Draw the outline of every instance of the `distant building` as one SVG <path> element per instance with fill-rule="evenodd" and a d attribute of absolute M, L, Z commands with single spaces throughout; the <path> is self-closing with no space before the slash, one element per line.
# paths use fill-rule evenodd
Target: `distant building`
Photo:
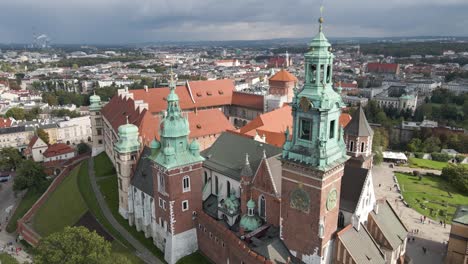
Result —
<path fill-rule="evenodd" d="M 379 106 L 380 107 L 392 107 L 401 111 L 401 110 L 405 110 L 409 109 L 413 113 L 415 112 L 417 105 L 417 95 L 404 95 L 400 97 L 391 97 L 382 95 L 378 95 L 374 98 Z"/>
<path fill-rule="evenodd" d="M 387 79 L 393 79 L 399 75 L 400 73 L 400 68 L 399 64 L 391 63 L 368 63 L 367 66 L 367 72 L 370 73 L 381 76 Z"/>
<path fill-rule="evenodd" d="M 448 264 L 464 264 L 468 263 L 468 205 L 459 205 L 454 215 L 452 220 L 452 224 L 448 242 L 447 255 L 445 263 Z"/>
<path fill-rule="evenodd" d="M 360 105 L 365 106 L 367 105 L 369 100 L 368 98 L 355 96 L 343 95 L 342 98 L 343 102 L 349 106 L 356 106 Z"/>
<path fill-rule="evenodd" d="M 215 66 L 226 67 L 235 67 L 240 66 L 240 62 L 236 59 L 230 59 L 228 60 L 218 60 L 214 62 Z"/>
<path fill-rule="evenodd" d="M 30 143 L 29 143 L 27 148 L 23 151 L 26 157 L 30 157 L 36 162 L 42 162 L 44 159 L 43 153 L 47 150 L 48 146 L 42 139 L 35 135 L 31 139 Z"/>

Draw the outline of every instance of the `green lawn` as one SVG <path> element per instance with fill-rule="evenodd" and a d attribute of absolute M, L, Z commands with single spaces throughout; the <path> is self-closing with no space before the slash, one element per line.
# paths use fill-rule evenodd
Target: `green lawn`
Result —
<path fill-rule="evenodd" d="M 46 236 L 52 233 L 61 231 L 65 226 L 73 226 L 87 211 L 87 206 L 80 193 L 77 183 L 78 172 L 81 164 L 71 171 L 53 193 L 49 197 L 45 203 L 39 208 L 33 219 L 33 227 L 36 232 L 42 236 Z"/>
<path fill-rule="evenodd" d="M 410 158 L 409 161 L 410 167 L 417 168 L 432 169 L 437 170 L 441 170 L 448 165 L 448 162 L 442 162 L 424 159 L 414 158 Z"/>
<path fill-rule="evenodd" d="M 9 255 L 5 253 L 1 253 L 0 256 L 0 263 L 3 264 L 19 264 L 19 263 L 16 259 Z"/>
<path fill-rule="evenodd" d="M 10 233 L 15 232 L 17 227 L 17 221 L 26 214 L 26 213 L 39 198 L 45 191 L 49 185 L 51 183 L 49 182 L 44 188 L 41 192 L 35 192 L 31 190 L 28 190 L 20 202 L 14 213 L 11 218 L 6 228 L 6 231 Z"/>
<path fill-rule="evenodd" d="M 96 178 L 104 177 L 117 174 L 116 173 L 116 172 L 111 161 L 105 152 L 102 152 L 102 153 L 95 157 L 94 160 L 94 166 Z"/>
<path fill-rule="evenodd" d="M 409 174 L 395 173 L 400 185 L 404 199 L 411 207 L 420 213 L 429 217 L 434 220 L 443 220 L 445 217 L 440 214 L 437 214 L 436 211 L 447 210 L 447 215 L 446 222 L 450 223 L 457 206 L 461 204 L 468 204 L 468 195 L 464 195 L 439 176 L 424 176 L 421 181 L 415 176 Z M 433 209 L 433 213 L 431 216 L 431 209 Z"/>
<path fill-rule="evenodd" d="M 86 203 L 89 210 L 94 216 L 99 223 L 105 228 L 107 232 L 111 234 L 115 239 L 112 243 L 112 250 L 113 254 L 122 255 L 126 256 L 132 263 L 136 264 L 145 263 L 139 258 L 133 254 L 134 249 L 132 245 L 122 237 L 120 233 L 112 227 L 112 226 L 104 216 L 100 208 L 95 195 L 92 189 L 90 180 L 87 169 L 88 169 L 88 161 L 84 161 L 82 164 L 78 174 L 78 184 L 80 192 Z"/>
<path fill-rule="evenodd" d="M 199 252 L 198 251 L 194 253 L 179 260 L 176 264 L 195 264 L 193 263 L 202 264 L 212 264 L 206 257 Z"/>

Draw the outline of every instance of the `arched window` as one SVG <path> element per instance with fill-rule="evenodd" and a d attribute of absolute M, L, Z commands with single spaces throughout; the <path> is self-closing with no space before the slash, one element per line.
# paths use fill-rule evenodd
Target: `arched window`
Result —
<path fill-rule="evenodd" d="M 344 215 L 340 210 L 338 217 L 338 228 L 343 228 L 344 226 Z"/>
<path fill-rule="evenodd" d="M 190 191 L 190 180 L 189 176 L 184 176 L 183 179 L 183 192 L 186 192 Z"/>
<path fill-rule="evenodd" d="M 215 176 L 215 194 L 218 195 L 218 176 Z"/>
<path fill-rule="evenodd" d="M 259 215 L 260 217 L 265 219 L 266 215 L 266 203 L 265 199 L 263 195 L 262 194 L 259 198 Z"/>
<path fill-rule="evenodd" d="M 230 183 L 228 179 L 226 187 L 226 197 L 229 197 L 230 195 L 231 184 Z"/>
<path fill-rule="evenodd" d="M 351 141 L 350 140 L 349 151 L 353 151 L 354 147 L 354 143 L 355 142 Z"/>
<path fill-rule="evenodd" d="M 331 73 L 331 67 L 329 64 L 327 67 L 327 73 L 326 82 L 329 83 L 330 83 Z"/>
<path fill-rule="evenodd" d="M 365 143 L 363 141 L 361 144 L 361 152 L 364 152 Z"/>

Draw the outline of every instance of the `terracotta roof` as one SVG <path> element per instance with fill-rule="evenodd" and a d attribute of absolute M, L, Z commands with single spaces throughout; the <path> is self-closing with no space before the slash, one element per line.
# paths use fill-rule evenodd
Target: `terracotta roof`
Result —
<path fill-rule="evenodd" d="M 337 83 L 335 84 L 335 88 L 340 86 L 340 84 L 342 88 L 358 88 L 358 84 L 356 83 L 347 83 L 341 82 L 343 83 Z"/>
<path fill-rule="evenodd" d="M 37 141 L 39 137 L 35 135 L 31 138 L 31 139 L 29 143 L 27 148 L 29 149 L 33 149 L 32 148 Z"/>
<path fill-rule="evenodd" d="M 283 69 L 282 69 L 269 79 L 271 81 L 279 81 L 288 82 L 292 81 L 297 82 L 298 80 L 296 77 L 287 71 Z"/>
<path fill-rule="evenodd" d="M 292 112 L 291 106 L 285 104 L 285 106 L 267 113 L 260 115 L 244 126 L 237 131 L 232 131 L 235 133 L 247 136 L 253 138 L 257 133 L 260 137 L 265 136 L 267 143 L 276 146 L 283 146 L 285 139 L 285 132 L 287 127 L 289 127 L 291 133 L 292 132 L 293 120 L 291 110 Z M 342 113 L 339 121 L 340 125 L 344 127 L 351 119 L 350 115 L 346 113 Z"/>
<path fill-rule="evenodd" d="M 118 127 L 126 123 L 126 115 L 129 119 L 129 123 L 136 125 L 139 129 L 139 132 L 145 145 L 149 145 L 153 138 L 159 138 L 159 129 L 160 115 L 151 113 L 145 109 L 140 112 L 135 109 L 134 99 L 126 99 L 115 95 L 103 108 L 101 112 L 104 117 L 109 121 L 114 131 L 118 131 Z M 188 118 L 190 126 L 190 138 L 195 138 L 207 135 L 220 134 L 221 132 L 234 128 L 232 126 L 224 115 L 218 108 L 212 109 L 200 110 L 196 112 L 188 112 Z"/>
<path fill-rule="evenodd" d="M 0 128 L 4 128 L 11 127 L 12 121 L 10 118 L 1 118 L 0 116 Z"/>
<path fill-rule="evenodd" d="M 74 149 L 67 145 L 63 143 L 55 143 L 57 144 L 50 145 L 47 149 L 43 154 L 46 158 L 65 154 L 69 153 L 74 152 Z"/>
<path fill-rule="evenodd" d="M 398 64 L 390 63 L 368 63 L 367 66 L 367 70 L 368 72 L 383 73 L 396 73 L 399 67 L 399 65 Z"/>
<path fill-rule="evenodd" d="M 262 95 L 253 94 L 240 92 L 233 92 L 232 97 L 232 105 L 242 106 L 247 108 L 254 109 L 264 112 L 264 96 Z"/>
<path fill-rule="evenodd" d="M 213 107 L 225 105 L 230 105 L 232 100 L 232 95 L 234 88 L 234 80 L 224 79 L 222 80 L 198 81 L 188 82 L 188 85 L 182 86 L 177 86 L 176 91 L 179 98 L 181 110 L 193 109 L 198 108 Z M 133 93 L 134 100 L 142 100 L 146 103 L 148 103 L 149 111 L 152 113 L 158 113 L 164 111 L 167 107 L 166 97 L 169 93 L 169 88 L 165 87 L 163 88 L 152 88 L 147 90 L 143 89 L 131 90 L 128 92 Z"/>

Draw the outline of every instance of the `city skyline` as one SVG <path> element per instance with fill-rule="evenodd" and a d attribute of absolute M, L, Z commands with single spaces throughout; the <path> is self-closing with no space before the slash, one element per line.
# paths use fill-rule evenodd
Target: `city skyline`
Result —
<path fill-rule="evenodd" d="M 374 1 L 362 0 L 352 2 L 310 1 L 269 1 L 268 3 L 244 0 L 224 3 L 209 0 L 176 2 L 139 0 L 135 1 L 87 0 L 72 3 L 50 0 L 38 2 L 30 0 L 0 3 L 0 7 L 3 11 L 0 20 L 0 43 L 31 43 L 34 34 L 47 34 L 54 43 L 67 44 L 84 43 L 107 44 L 120 44 L 165 41 L 250 40 L 312 37 L 317 30 L 316 20 L 320 15 L 320 7 L 323 3 L 325 22 L 324 29 L 329 37 L 394 37 L 417 36 L 467 36 L 468 19 L 463 11 L 468 9 L 468 2 L 460 0 L 453 0 L 442 2 L 435 0 L 387 1 L 383 3 Z"/>

